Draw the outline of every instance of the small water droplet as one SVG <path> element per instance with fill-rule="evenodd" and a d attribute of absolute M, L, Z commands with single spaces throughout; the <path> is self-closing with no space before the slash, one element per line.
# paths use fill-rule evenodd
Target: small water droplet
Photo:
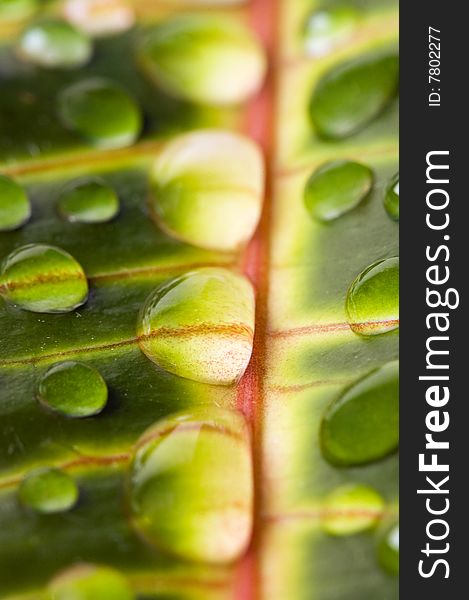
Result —
<path fill-rule="evenodd" d="M 381 334 L 399 328 L 399 258 L 394 257 L 378 261 L 365 269 L 353 282 L 348 291 L 346 301 L 346 311 L 348 323 L 353 331 L 364 336 Z"/>
<path fill-rule="evenodd" d="M 75 505 L 79 496 L 78 488 L 74 480 L 66 473 L 58 469 L 52 468 L 43 468 L 30 472 L 22 481 L 18 491 L 20 500 L 24 505 L 40 513 L 55 513 L 67 511 Z"/>
<path fill-rule="evenodd" d="M 398 73 L 399 61 L 396 55 L 380 55 L 372 54 L 359 57 L 334 67 L 324 75 L 317 85 L 310 104 L 310 113 L 312 121 L 318 133 L 325 138 L 338 139 L 346 137 L 363 128 L 383 110 L 396 95 L 398 87 Z"/>
<path fill-rule="evenodd" d="M 105 566 L 82 563 L 80 563 L 66 569 L 55 576 L 48 586 L 48 590 L 53 600 L 135 600 L 135 596 L 128 581 L 122 574 L 115 570 Z"/>
<path fill-rule="evenodd" d="M 351 535 L 369 529 L 377 524 L 382 515 L 385 504 L 383 498 L 373 489 L 367 486 L 355 484 L 348 484 L 340 487 L 331 492 L 325 499 L 322 509 L 321 526 L 324 531 L 330 535 L 339 536 Z"/>
<path fill-rule="evenodd" d="M 366 166 L 356 162 L 339 160 L 326 163 L 313 172 L 306 184 L 304 195 L 305 206 L 310 214 L 319 221 L 330 221 L 355 208 L 366 196 L 370 191 L 373 181 L 373 172 Z"/>
<path fill-rule="evenodd" d="M 251 452 L 247 425 L 241 413 L 213 407 L 204 407 L 185 413 L 179 413 L 161 421 L 144 433 L 137 445 L 131 468 L 129 485 L 130 503 L 133 524 L 138 533 L 149 542 L 185 559 L 215 563 L 230 562 L 241 556 L 249 542 L 252 525 L 253 486 Z"/>
<path fill-rule="evenodd" d="M 73 68 L 82 66 L 90 60 L 92 52 L 92 44 L 88 37 L 65 21 L 53 19 L 32 24 L 22 33 L 17 48 L 20 57 L 39 66 L 50 68 Z"/>
<path fill-rule="evenodd" d="M 336 465 L 360 465 L 379 459 L 396 450 L 399 442 L 399 374 L 398 361 L 393 361 L 375 370 L 347 388 L 343 394 L 329 405 L 323 416 L 320 433 L 322 451 L 327 460 Z"/>
<path fill-rule="evenodd" d="M 18 228 L 28 221 L 31 215 L 31 206 L 27 195 L 23 187 L 8 177 L 0 175 L 0 231 L 9 231 Z"/>
<path fill-rule="evenodd" d="M 254 324 L 254 291 L 249 281 L 244 277 L 222 268 L 201 268 L 172 279 L 156 289 L 147 299 L 140 314 L 137 333 L 141 349 L 148 358 L 166 370 L 177 375 L 205 383 L 230 385 L 240 378 L 248 365 L 252 351 Z"/>
<path fill-rule="evenodd" d="M 384 204 L 387 214 L 394 220 L 399 221 L 399 173 L 396 173 L 392 178 L 387 186 L 384 200 Z"/>
<path fill-rule="evenodd" d="M 399 522 L 395 520 L 385 523 L 378 538 L 377 552 L 379 562 L 386 571 L 392 575 L 399 575 Z"/>
<path fill-rule="evenodd" d="M 131 97 L 118 85 L 110 80 L 96 77 L 73 83 L 62 91 L 59 96 L 59 114 L 65 126 L 78 133 L 95 146 L 105 149 L 118 148 L 130 145 L 136 140 L 141 128 L 141 116 L 139 108 Z"/>
<path fill-rule="evenodd" d="M 339 6 L 318 10 L 308 16 L 305 27 L 305 47 L 308 55 L 316 57 L 326 55 L 332 50 L 340 45 L 350 38 L 357 26 L 359 15 L 355 8 L 350 6 Z"/>
<path fill-rule="evenodd" d="M 58 203 L 58 209 L 61 215 L 71 222 L 90 223 L 101 223 L 106 222 L 115 217 L 119 209 L 119 201 L 114 190 L 103 181 L 97 178 L 74 182 L 61 191 Z"/>
<path fill-rule="evenodd" d="M 34 312 L 45 313 L 60 313 L 69 312 L 86 302 L 88 294 L 88 283 L 84 272 L 80 264 L 68 253 L 60 248 L 43 244 L 31 244 L 15 249 L 4 261 L 1 268 L 0 289 L 6 300 L 20 308 Z"/>
<path fill-rule="evenodd" d="M 106 384 L 99 372 L 94 368 L 88 365 L 73 361 L 66 361 L 52 366 L 41 378 L 38 388 L 38 400 L 52 410 L 68 417 L 87 417 L 97 414 L 102 411 L 107 402 L 108 392 Z"/>

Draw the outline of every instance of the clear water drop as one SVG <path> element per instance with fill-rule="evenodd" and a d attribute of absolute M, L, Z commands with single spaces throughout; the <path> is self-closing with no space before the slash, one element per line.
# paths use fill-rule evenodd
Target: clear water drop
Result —
<path fill-rule="evenodd" d="M 107 149 L 124 147 L 132 144 L 138 136 L 142 125 L 141 113 L 136 103 L 119 85 L 108 79 L 95 77 L 74 83 L 63 90 L 59 96 L 59 115 L 65 126 L 79 134 L 90 143 L 100 148 Z"/>
<path fill-rule="evenodd" d="M 52 366 L 41 378 L 38 386 L 37 397 L 40 402 L 53 411 L 69 417 L 86 417 L 95 415 L 102 411 L 106 404 L 108 396 L 108 391 L 105 381 L 96 369 L 83 363 L 72 361 L 66 361 Z"/>
<path fill-rule="evenodd" d="M 347 293 L 345 308 L 349 325 L 354 332 L 366 336 L 381 334 L 399 328 L 399 259 L 395 257 L 375 262 L 364 270 L 352 283 Z"/>
<path fill-rule="evenodd" d="M 66 473 L 58 469 L 52 468 L 43 468 L 30 472 L 22 481 L 18 489 L 19 498 L 22 504 L 40 513 L 57 513 L 66 511 L 72 508 L 77 502 L 79 493 L 77 485 L 72 477 Z"/>
<path fill-rule="evenodd" d="M 29 199 L 23 187 L 7 176 L 0 175 L 0 231 L 8 231 L 16 229 L 20 227 L 28 221 L 31 215 L 31 207 Z"/>
<path fill-rule="evenodd" d="M 5 299 L 12 304 L 26 310 L 42 313 L 63 313 L 72 311 L 86 302 L 88 294 L 88 283 L 84 272 L 81 266 L 69 253 L 62 249 L 44 244 L 30 244 L 16 249 L 3 261 L 0 277 L 0 290 Z"/>
<path fill-rule="evenodd" d="M 399 173 L 396 173 L 392 178 L 389 183 L 386 189 L 384 200 L 384 206 L 387 213 L 393 220 L 399 221 Z"/>
<path fill-rule="evenodd" d="M 338 160 L 326 163 L 313 172 L 306 184 L 304 194 L 305 206 L 312 217 L 320 221 L 326 222 L 335 219 L 356 207 L 366 196 L 370 191 L 373 181 L 373 173 L 367 166 L 351 161 Z"/>
<path fill-rule="evenodd" d="M 121 573 L 116 570 L 106 566 L 83 563 L 79 563 L 68 568 L 56 575 L 48 585 L 48 590 L 53 600 L 135 600 L 135 595 L 128 581 Z"/>
<path fill-rule="evenodd" d="M 389 522 L 384 524 L 378 538 L 377 550 L 379 562 L 385 571 L 392 575 L 399 575 L 399 523 L 396 519 Z"/>
<path fill-rule="evenodd" d="M 304 43 L 307 54 L 313 57 L 322 56 L 327 54 L 350 38 L 357 26 L 359 19 L 359 14 L 353 6 L 338 5 L 334 7 L 321 9 L 314 12 L 309 15 L 306 21 L 304 35 Z"/>
<path fill-rule="evenodd" d="M 61 215 L 71 222 L 88 223 L 101 223 L 109 221 L 116 216 L 119 210 L 119 201 L 116 192 L 108 185 L 103 181 L 97 178 L 89 179 L 74 182 L 61 191 L 58 203 L 58 209 Z"/>
<path fill-rule="evenodd" d="M 381 458 L 396 450 L 399 442 L 399 369 L 397 361 L 393 361 L 373 371 L 349 387 L 334 401 L 327 408 L 322 419 L 320 433 L 320 445 L 325 458 L 333 464 L 343 466 L 361 465 Z"/>

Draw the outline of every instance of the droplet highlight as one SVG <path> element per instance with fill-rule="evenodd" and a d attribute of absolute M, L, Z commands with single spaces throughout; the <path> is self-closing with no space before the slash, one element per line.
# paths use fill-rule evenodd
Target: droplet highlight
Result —
<path fill-rule="evenodd" d="M 391 575 L 399 575 L 399 521 L 393 520 L 384 525 L 378 536 L 377 550 L 378 560 L 383 569 Z"/>
<path fill-rule="evenodd" d="M 68 417 L 88 417 L 100 413 L 106 405 L 108 394 L 107 386 L 99 371 L 92 367 L 83 363 L 72 361 L 65 361 L 52 366 L 42 377 L 39 383 L 37 393 L 38 400 L 45 406 L 53 411 Z"/>
<path fill-rule="evenodd" d="M 201 268 L 172 279 L 156 289 L 147 299 L 140 314 L 137 333 L 140 347 L 147 357 L 165 370 L 185 378 L 211 384 L 230 385 L 240 379 L 248 365 L 253 346 L 255 301 L 253 287 L 246 278 L 223 268 Z"/>
<path fill-rule="evenodd" d="M 74 182 L 61 191 L 58 203 L 58 210 L 60 214 L 70 222 L 85 223 L 103 223 L 109 221 L 115 217 L 119 210 L 119 201 L 116 193 L 114 189 L 98 178 L 95 178 Z"/>
<path fill-rule="evenodd" d="M 0 175 L 0 231 L 10 231 L 18 228 L 25 224 L 30 219 L 31 213 L 31 207 L 29 199 L 23 187 L 7 176 Z"/>
<path fill-rule="evenodd" d="M 304 46 L 307 54 L 313 57 L 317 57 L 326 55 L 349 39 L 356 29 L 359 19 L 359 14 L 355 8 L 350 6 L 335 6 L 318 10 L 309 15 L 306 21 L 304 32 Z"/>
<path fill-rule="evenodd" d="M 387 364 L 373 371 L 346 389 L 342 395 L 330 404 L 323 415 L 320 431 L 320 443 L 323 454 L 328 461 L 335 465 L 344 466 L 362 465 L 380 459 L 397 450 L 399 442 L 399 372 L 398 361 Z"/>
<path fill-rule="evenodd" d="M 305 206 L 309 213 L 314 219 L 325 222 L 333 220 L 353 209 L 366 197 L 370 190 L 373 182 L 373 174 L 370 168 L 357 162 L 339 160 L 327 163 L 318 168 L 310 177 L 305 185 L 304 198 Z"/>
<path fill-rule="evenodd" d="M 253 480 L 249 435 L 246 423 L 241 413 L 206 406 L 187 413 L 178 413 L 158 423 L 143 434 L 137 445 L 130 472 L 129 492 L 133 526 L 141 536 L 157 547 L 185 559 L 213 563 L 232 562 L 241 556 L 249 543 L 252 526 Z"/>
<path fill-rule="evenodd" d="M 263 200 L 264 178 L 264 161 L 259 147 L 246 137 L 230 132 L 218 130 L 206 130 L 187 134 L 177 137 L 166 146 L 156 159 L 150 171 L 150 186 L 151 192 L 149 200 L 150 213 L 160 227 L 174 237 L 199 247 L 223 251 L 236 251 L 245 246 L 254 233 L 260 218 Z"/>
<path fill-rule="evenodd" d="M 116 570 L 105 566 L 82 563 L 79 563 L 66 569 L 55 576 L 48 586 L 48 590 L 53 600 L 135 600 L 136 597 L 127 579 L 120 573 Z"/>
<path fill-rule="evenodd" d="M 72 84 L 63 90 L 59 96 L 59 115 L 65 126 L 79 134 L 90 143 L 99 148 L 106 149 L 125 147 L 131 145 L 137 138 L 140 132 L 142 121 L 139 108 L 132 98 L 118 85 L 111 80 L 95 77 Z"/>
<path fill-rule="evenodd" d="M 385 505 L 382 497 L 373 489 L 367 486 L 355 484 L 349 484 L 338 488 L 331 492 L 325 499 L 322 507 L 321 526 L 326 533 L 336 536 L 346 536 L 365 531 L 375 526 L 381 517 Z"/>
<path fill-rule="evenodd" d="M 34 312 L 45 313 L 63 313 L 72 311 L 86 302 L 88 294 L 88 283 L 84 272 L 80 264 L 67 252 L 57 247 L 44 244 L 31 244 L 15 249 L 4 261 L 1 268 L 0 285 L 0 290 L 5 299 L 10 303 L 20 308 Z"/>
<path fill-rule="evenodd" d="M 48 514 L 64 512 L 69 510 L 76 504 L 79 495 L 78 488 L 74 480 L 66 473 L 58 469 L 52 468 L 45 468 L 33 471 L 26 476 L 22 481 L 18 489 L 19 498 L 22 504 L 38 512 Z"/>
<path fill-rule="evenodd" d="M 340 139 L 348 136 L 360 130 L 381 113 L 384 109 L 397 94 L 399 61 L 397 56 L 392 54 L 380 55 L 373 54 L 360 57 L 334 67 L 320 79 L 313 94 L 310 106 L 310 115 L 314 126 L 319 135 L 325 138 Z"/>
<path fill-rule="evenodd" d="M 366 336 L 382 334 L 399 328 L 399 258 L 394 257 L 375 262 L 364 270 L 352 283 L 347 293 L 345 309 L 349 326 L 355 333 Z"/>
<path fill-rule="evenodd" d="M 88 37 L 68 23 L 64 21 L 54 19 L 31 24 L 22 34 L 18 42 L 17 49 L 19 56 L 29 62 L 47 68 L 77 68 L 84 65 L 90 60 L 92 53 L 92 44 Z"/>
<path fill-rule="evenodd" d="M 384 200 L 384 206 L 387 213 L 394 221 L 399 221 L 399 173 L 396 173 L 392 178 L 389 183 L 386 189 Z"/>

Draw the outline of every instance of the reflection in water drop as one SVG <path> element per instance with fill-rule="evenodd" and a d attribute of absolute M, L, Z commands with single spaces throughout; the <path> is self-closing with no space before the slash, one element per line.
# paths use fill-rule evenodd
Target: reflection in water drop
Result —
<path fill-rule="evenodd" d="M 66 473 L 58 469 L 52 468 L 45 468 L 33 471 L 26 476 L 22 481 L 18 491 L 20 500 L 22 504 L 38 512 L 45 513 L 55 513 L 67 511 L 75 505 L 78 499 L 78 488 L 74 480 Z"/>
<path fill-rule="evenodd" d="M 305 27 L 304 39 L 304 43 L 307 54 L 311 56 L 320 56 L 328 54 L 329 52 L 349 39 L 357 27 L 359 15 L 355 8 L 350 6 L 337 6 L 326 9 L 317 10 L 308 16 Z"/>
<path fill-rule="evenodd" d="M 384 204 L 386 211 L 390 217 L 394 220 L 399 221 L 399 173 L 396 173 L 390 181 L 387 187 L 384 200 Z"/>
<path fill-rule="evenodd" d="M 55 576 L 48 586 L 48 590 L 54 600 L 135 600 L 135 596 L 128 581 L 122 574 L 115 570 L 105 566 L 80 563 L 66 569 Z"/>
<path fill-rule="evenodd" d="M 18 228 L 29 220 L 31 213 L 31 208 L 29 199 L 24 189 L 17 183 L 8 177 L 0 175 L 0 232 L 13 230 Z"/>
<path fill-rule="evenodd" d="M 119 203 L 116 192 L 103 181 L 96 178 L 74 182 L 62 190 L 58 202 L 58 209 L 62 216 L 71 222 L 92 223 L 100 223 L 108 221 L 115 217 L 119 209 Z"/>

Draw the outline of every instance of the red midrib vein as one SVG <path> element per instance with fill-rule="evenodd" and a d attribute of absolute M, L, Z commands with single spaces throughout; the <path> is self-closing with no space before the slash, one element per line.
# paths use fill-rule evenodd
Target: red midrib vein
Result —
<path fill-rule="evenodd" d="M 259 143 L 264 152 L 266 164 L 266 185 L 262 215 L 258 229 L 244 255 L 243 272 L 252 282 L 256 290 L 256 323 L 252 358 L 245 374 L 239 384 L 237 395 L 237 405 L 251 425 L 253 454 L 255 495 L 253 536 L 249 547 L 237 570 L 234 600 L 254 600 L 260 596 L 260 583 L 259 554 L 262 523 L 262 459 L 261 450 L 262 406 L 264 401 L 266 360 L 265 360 L 268 326 L 269 263 L 270 244 L 271 204 L 273 186 L 275 95 L 275 85 L 276 13 L 275 0 L 251 0 L 250 9 L 250 21 L 254 30 L 266 49 L 269 61 L 269 69 L 265 84 L 260 93 L 250 104 L 247 110 L 245 133 Z"/>

